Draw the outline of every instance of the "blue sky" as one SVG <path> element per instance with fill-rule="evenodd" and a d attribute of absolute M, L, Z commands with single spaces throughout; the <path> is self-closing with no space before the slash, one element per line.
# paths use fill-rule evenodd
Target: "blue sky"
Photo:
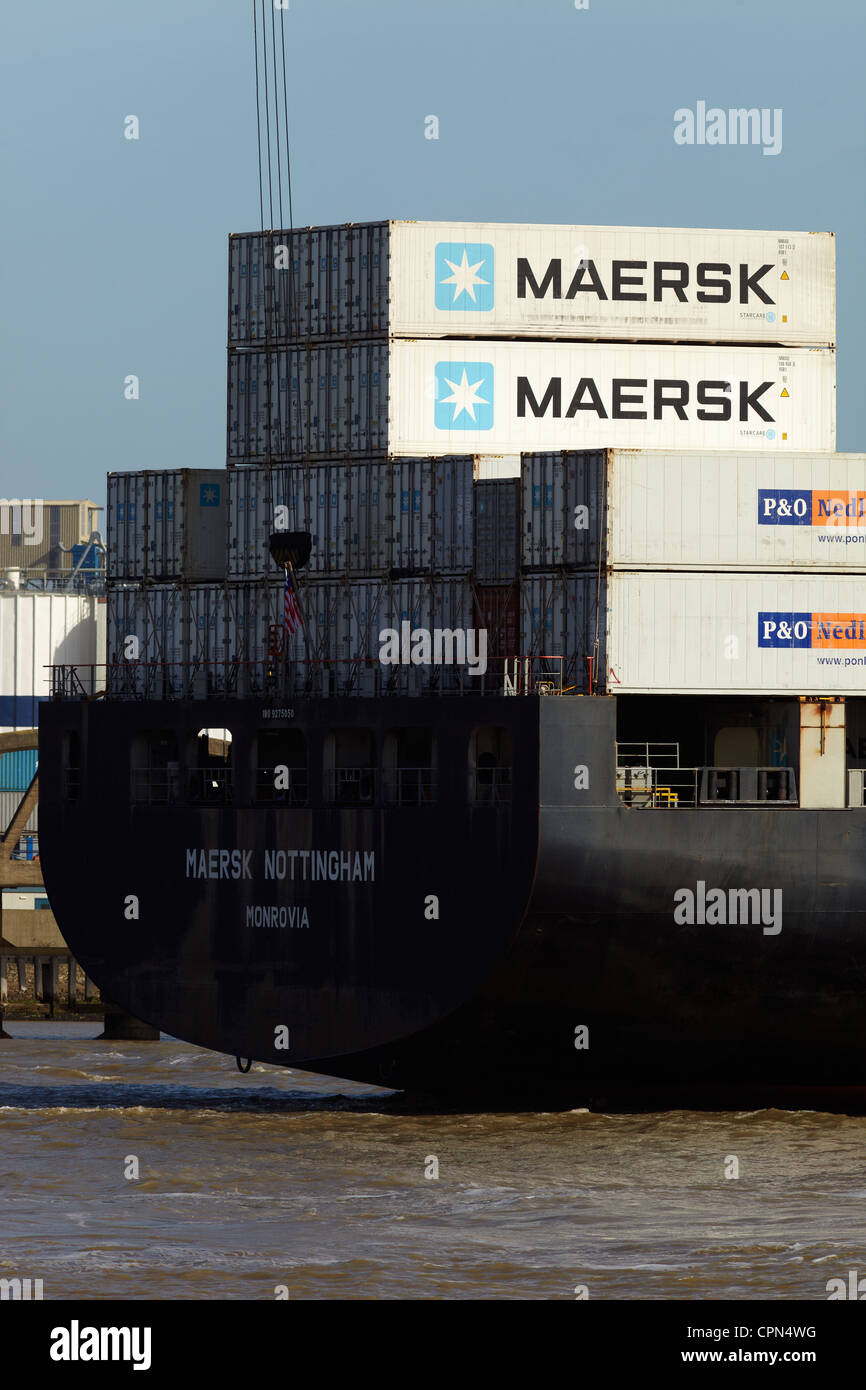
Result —
<path fill-rule="evenodd" d="M 593 0 L 584 12 L 568 0 L 292 0 L 286 14 L 296 223 L 401 218 L 833 230 L 838 234 L 838 448 L 866 451 L 863 233 L 866 111 L 863 69 L 866 10 L 860 0 L 728 0 Z M 5 7 L 0 24 L 2 315 L 0 319 L 0 495 L 103 498 L 108 469 L 223 466 L 225 457 L 226 236 L 259 223 L 250 0 L 86 0 Z M 673 141 L 673 112 L 702 100 L 709 105 L 783 108 L 783 150 L 768 158 L 756 147 L 681 147 Z M 141 399 L 124 401 L 123 380 L 129 372 L 141 377 Z M 124 116 L 140 118 L 140 141 L 123 139 Z M 423 138 L 427 114 L 440 118 L 440 140 Z"/>

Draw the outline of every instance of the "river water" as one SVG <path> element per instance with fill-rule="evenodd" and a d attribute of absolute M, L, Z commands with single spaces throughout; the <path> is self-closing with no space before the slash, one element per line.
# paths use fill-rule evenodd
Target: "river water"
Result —
<path fill-rule="evenodd" d="M 803 1111 L 615 1115 L 586 1113 L 483 1114 L 408 1112 L 391 1092 L 257 1064 L 243 1077 L 232 1059 L 168 1039 L 153 1044 L 94 1041 L 99 1024 L 6 1023 L 13 1039 L 0 1042 L 0 1179 L 3 1201 L 0 1277 L 42 1278 L 45 1299 L 273 1299 L 281 1286 L 292 1299 L 573 1299 L 582 1287 L 590 1299 L 827 1299 L 827 1281 L 866 1269 L 866 1119 Z"/>

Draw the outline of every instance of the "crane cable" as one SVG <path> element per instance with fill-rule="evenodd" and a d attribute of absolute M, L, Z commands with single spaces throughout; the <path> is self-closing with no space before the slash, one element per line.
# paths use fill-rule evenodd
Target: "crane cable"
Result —
<path fill-rule="evenodd" d="M 252 0 L 260 219 L 259 256 L 264 317 L 264 339 L 258 344 L 264 357 L 264 391 L 266 495 L 265 502 L 270 511 L 287 496 L 287 468 L 292 467 L 292 379 L 301 379 L 300 350 L 292 347 L 278 348 L 281 325 L 276 323 L 276 275 L 289 277 L 284 304 L 288 337 L 293 336 L 296 298 L 294 281 L 293 206 L 288 111 L 284 6 L 280 6 L 279 44 L 280 60 L 278 72 L 277 31 L 274 0 L 267 0 L 272 13 L 269 34 L 265 11 L 266 0 L 261 1 L 260 24 L 256 0 Z M 274 389 L 279 379 L 279 355 L 286 352 L 286 420 L 278 421 L 280 393 Z M 288 266 L 277 270 L 276 257 L 280 242 L 287 242 Z M 283 185 L 283 150 L 285 154 L 285 183 L 288 217 L 287 238 L 280 235 L 284 228 Z M 278 225 L 274 226 L 274 182 L 276 186 Z M 254 409 L 254 396 L 248 392 L 248 409 Z M 265 226 L 265 184 L 269 226 Z M 275 423 L 277 464 L 273 460 Z M 275 130 L 272 149 L 271 124 Z M 309 475 L 304 481 L 309 488 Z"/>

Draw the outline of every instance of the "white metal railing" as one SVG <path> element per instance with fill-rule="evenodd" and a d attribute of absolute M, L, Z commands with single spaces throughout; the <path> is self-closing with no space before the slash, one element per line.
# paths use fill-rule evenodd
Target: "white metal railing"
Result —
<path fill-rule="evenodd" d="M 330 801 L 340 804 L 369 804 L 375 802 L 376 784 L 376 768 L 371 766 L 334 768 L 329 776 Z"/>
<path fill-rule="evenodd" d="M 679 768 L 679 744 L 674 742 L 638 742 L 617 742 L 615 746 L 617 767 L 630 768 L 637 767 Z"/>
<path fill-rule="evenodd" d="M 795 770 L 785 767 L 739 767 L 735 768 L 659 766 L 616 766 L 616 792 L 627 806 L 642 808 L 678 809 L 683 807 L 790 806 L 798 805 Z"/>
<path fill-rule="evenodd" d="M 435 770 L 429 767 L 400 767 L 386 772 L 383 777 L 383 798 L 387 803 L 401 805 L 420 805 L 432 803 L 435 797 L 437 782 Z"/>

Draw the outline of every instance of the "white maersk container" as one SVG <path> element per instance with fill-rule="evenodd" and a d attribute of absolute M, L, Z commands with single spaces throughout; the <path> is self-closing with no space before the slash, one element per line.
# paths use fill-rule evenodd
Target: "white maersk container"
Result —
<path fill-rule="evenodd" d="M 382 454 L 389 457 L 510 454 L 570 449 L 630 448 L 774 450 L 833 450 L 835 443 L 835 352 L 828 350 L 595 344 L 398 340 L 382 343 L 232 353 L 229 364 L 229 460 L 234 463 Z"/>
<path fill-rule="evenodd" d="M 385 335 L 399 337 L 518 336 L 538 338 L 763 343 L 830 347 L 835 341 L 835 238 L 829 233 L 394 221 L 231 236 L 229 244 L 229 344 L 240 347 L 270 341 Z"/>
<path fill-rule="evenodd" d="M 609 574 L 607 596 L 606 682 L 609 693 L 866 695 L 866 588 L 862 577 L 814 575 L 690 574 L 619 571 Z"/>
<path fill-rule="evenodd" d="M 611 567 L 659 569 L 866 569 L 866 454 L 753 454 L 610 450 L 526 455 L 522 462 L 522 564 L 533 569 L 597 565 L 600 553 Z"/>
<path fill-rule="evenodd" d="M 0 732 L 38 726 L 37 704 L 51 695 L 51 665 L 94 666 L 105 659 L 97 643 L 96 598 L 51 592 L 3 591 L 0 595 Z M 86 690 L 90 690 L 90 673 L 82 668 L 79 674 Z M 94 689 L 100 688 L 101 682 L 95 678 Z"/>
<path fill-rule="evenodd" d="M 473 459 L 356 460 L 351 463 L 322 463 L 301 467 L 250 467 L 228 470 L 228 574 L 232 577 L 275 577 L 279 572 L 269 553 L 269 537 L 275 530 L 310 531 L 314 542 L 304 576 L 319 577 L 334 574 L 369 576 L 387 574 L 392 568 L 456 573 L 472 567 L 472 513 Z"/>
<path fill-rule="evenodd" d="M 394 454 L 521 453 L 566 449 L 659 448 L 674 450 L 747 449 L 755 451 L 832 450 L 835 446 L 835 353 L 831 350 L 557 343 L 448 342 L 394 341 L 390 346 L 388 449 Z"/>
<path fill-rule="evenodd" d="M 107 537 L 107 573 L 110 581 L 185 579 L 193 583 L 219 579 L 225 572 L 226 513 L 225 506 L 226 471 L 179 469 L 109 473 L 108 480 Z"/>

